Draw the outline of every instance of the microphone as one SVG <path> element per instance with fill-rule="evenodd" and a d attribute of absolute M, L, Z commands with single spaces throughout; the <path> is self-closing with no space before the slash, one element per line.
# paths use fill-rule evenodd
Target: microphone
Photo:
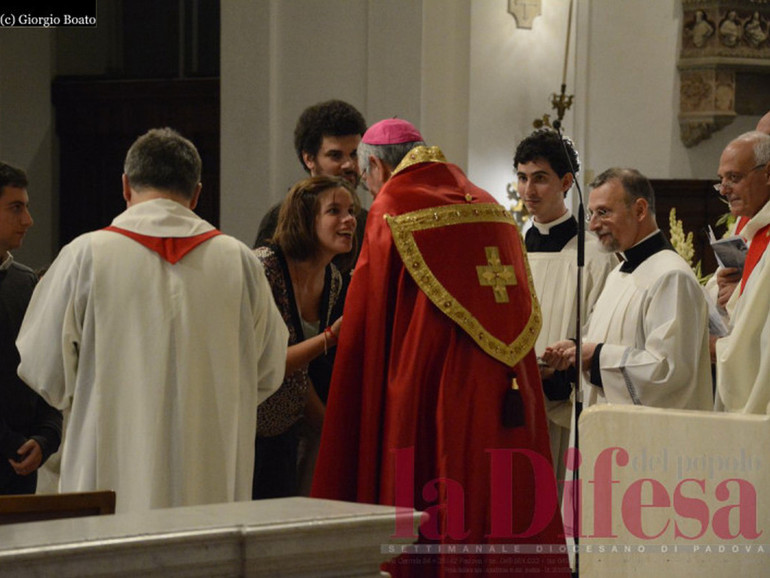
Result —
<path fill-rule="evenodd" d="M 576 358 L 575 362 L 576 374 L 573 411 L 574 427 L 574 449 L 573 460 L 579 455 L 580 443 L 580 435 L 578 422 L 583 409 L 582 386 L 582 374 L 583 370 L 582 355 L 582 343 L 583 305 L 582 300 L 583 272 L 585 260 L 585 210 L 582 189 L 577 177 L 577 172 L 568 152 L 565 138 L 561 132 L 561 120 L 555 119 L 552 124 L 560 139 L 578 197 L 578 215 L 577 219 L 578 233 L 577 261 L 576 306 L 576 326 L 575 330 Z M 581 509 L 579 485 L 580 475 L 576 461 L 572 474 L 572 521 L 574 534 L 575 556 L 575 571 L 572 576 L 580 577 L 580 553 L 579 549 L 580 539 L 579 533 L 581 517 Z"/>

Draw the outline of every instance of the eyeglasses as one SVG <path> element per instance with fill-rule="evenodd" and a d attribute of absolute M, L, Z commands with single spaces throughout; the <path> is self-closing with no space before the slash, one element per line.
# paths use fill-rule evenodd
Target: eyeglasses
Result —
<path fill-rule="evenodd" d="M 766 166 L 764 162 L 763 164 L 759 164 L 751 169 L 745 174 L 729 172 L 722 178 L 720 182 L 713 185 L 714 190 L 718 193 L 721 193 L 726 186 L 732 187 L 738 184 L 752 172 L 757 170 Z M 724 184 L 722 183 L 728 181 Z"/>
<path fill-rule="evenodd" d="M 586 223 L 590 223 L 593 219 L 595 217 L 602 221 L 608 220 L 612 215 L 613 211 L 609 209 L 600 208 L 595 211 L 587 210 L 585 217 Z"/>

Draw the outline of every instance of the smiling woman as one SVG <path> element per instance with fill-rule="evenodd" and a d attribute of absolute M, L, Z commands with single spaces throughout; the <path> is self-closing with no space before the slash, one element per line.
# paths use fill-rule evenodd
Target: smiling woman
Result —
<path fill-rule="evenodd" d="M 301 473 L 312 475 L 316 445 L 322 424 L 333 350 L 337 342 L 342 318 L 332 319 L 332 312 L 342 295 L 342 276 L 332 261 L 335 256 L 352 253 L 355 243 L 356 215 L 360 209 L 360 203 L 351 185 L 342 177 L 316 176 L 301 181 L 294 185 L 282 205 L 275 234 L 268 245 L 254 250 L 263 265 L 276 302 L 290 333 L 285 379 L 278 391 L 259 407 L 253 492 L 253 499 L 291 496 L 300 493 Z M 303 462 L 302 473 L 298 469 L 298 457 Z M 301 485 L 309 487 L 309 479 Z M 300 453 L 300 439 L 304 442 Z"/>

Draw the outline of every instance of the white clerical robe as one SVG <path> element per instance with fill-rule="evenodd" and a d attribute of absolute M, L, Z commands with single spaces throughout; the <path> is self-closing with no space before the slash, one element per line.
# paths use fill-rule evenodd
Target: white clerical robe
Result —
<path fill-rule="evenodd" d="M 218 235 L 198 245 L 173 265 L 157 252 L 120 233 L 103 230 L 82 235 L 63 249 L 35 290 L 16 344 L 21 354 L 20 377 L 55 407 L 71 409 L 61 463 L 60 491 L 116 490 L 118 512 L 251 499 L 257 405 L 280 386 L 284 373 L 288 331 L 275 305 L 261 265 L 248 247 L 230 236 Z M 137 203 L 115 219 L 112 226 L 150 237 L 184 239 L 214 230 L 212 226 L 178 203 L 165 198 Z"/>
<path fill-rule="evenodd" d="M 739 285 L 733 294 L 735 309 L 732 315 L 732 329 L 730 335 L 716 341 L 717 379 L 717 409 L 733 412 L 761 414 L 770 414 L 770 267 L 767 249 L 748 278 L 742 294 Z M 751 242 L 760 229 L 770 223 L 770 201 L 746 225 L 741 233 Z"/>
<path fill-rule="evenodd" d="M 547 346 L 557 341 L 575 336 L 577 300 L 577 236 L 573 236 L 559 252 L 528 252 L 528 259 L 535 289 L 541 306 L 543 322 L 535 347 L 538 357 L 542 356 Z M 585 322 L 604 286 L 606 277 L 618 262 L 615 254 L 602 251 L 599 242 L 593 234 L 587 233 L 585 239 L 585 263 L 583 272 L 581 313 Z M 557 479 L 562 480 L 565 474 L 564 455 L 569 446 L 569 436 L 572 412 L 572 400 L 550 400 L 546 398 L 545 402 L 548 421 L 552 457 Z"/>
<path fill-rule="evenodd" d="M 538 356 L 542 356 L 546 347 L 557 341 L 574 337 L 576 333 L 577 237 L 575 235 L 560 252 L 528 252 L 528 258 L 533 281 L 541 307 L 543 322 L 535 347 Z M 602 251 L 599 242 L 593 234 L 587 233 L 585 239 L 585 263 L 583 271 L 582 289 L 583 299 L 581 310 L 584 322 L 587 320 L 604 286 L 606 277 L 619 262 L 615 254 Z M 549 418 L 563 427 L 569 428 L 570 402 L 555 402 L 553 416 L 549 410 Z M 557 406 L 562 409 L 567 411 L 558 411 Z"/>
<path fill-rule="evenodd" d="M 703 292 L 690 268 L 680 256 L 671 250 L 662 250 L 650 256 L 629 273 L 620 272 L 621 264 L 608 275 L 604 289 L 595 305 L 584 338 L 585 343 L 604 343 L 600 355 L 600 367 L 603 389 L 590 383 L 590 367 L 585 367 L 583 384 L 585 408 L 597 403 L 625 403 L 667 408 L 711 410 L 713 404 L 708 341 L 708 311 Z"/>

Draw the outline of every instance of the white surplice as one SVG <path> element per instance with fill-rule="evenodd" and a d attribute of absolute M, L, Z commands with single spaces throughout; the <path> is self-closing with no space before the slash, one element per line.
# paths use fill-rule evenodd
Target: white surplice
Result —
<path fill-rule="evenodd" d="M 732 332 L 716 342 L 717 376 L 717 409 L 732 412 L 760 414 L 770 414 L 770 267 L 767 249 L 749 276 L 742 294 L 738 285 L 731 299 L 735 306 L 732 316 Z M 750 243 L 761 228 L 770 223 L 770 201 L 746 224 L 741 233 Z"/>
<path fill-rule="evenodd" d="M 80 236 L 64 248 L 36 288 L 16 344 L 21 354 L 20 377 L 55 407 L 71 409 L 62 456 L 60 491 L 116 490 L 118 512 L 251 499 L 257 405 L 279 386 L 284 374 L 288 331 L 274 303 L 262 267 L 249 248 L 230 236 L 218 235 L 197 246 L 174 265 L 138 242 L 114 231 L 96 231 Z M 151 237 L 187 238 L 213 230 L 212 226 L 177 202 L 159 198 L 134 205 L 112 221 L 113 226 Z"/>
<path fill-rule="evenodd" d="M 528 252 L 528 259 L 535 289 L 541 306 L 543 324 L 535 346 L 537 355 L 542 356 L 547 346 L 564 339 L 576 336 L 577 282 L 577 236 L 573 236 L 560 252 Z M 585 323 L 604 286 L 606 277 L 619 261 L 615 254 L 602 251 L 598 240 L 592 233 L 587 233 L 585 239 L 585 263 L 583 271 L 581 314 Z M 564 473 L 563 456 L 569 445 L 569 433 L 572 409 L 572 400 L 554 401 L 546 399 L 546 412 L 549 419 L 549 433 L 551 440 L 551 450 L 558 479 L 562 479 Z"/>
<path fill-rule="evenodd" d="M 653 407 L 709 410 L 713 407 L 708 338 L 708 311 L 703 291 L 687 263 L 675 251 L 663 250 L 648 257 L 631 273 L 620 272 L 621 264 L 607 278 L 603 292 L 596 303 L 584 337 L 585 343 L 604 343 L 599 357 L 603 389 L 590 383 L 590 367 L 585 367 L 583 385 L 585 407 L 600 403 L 640 404 Z"/>

